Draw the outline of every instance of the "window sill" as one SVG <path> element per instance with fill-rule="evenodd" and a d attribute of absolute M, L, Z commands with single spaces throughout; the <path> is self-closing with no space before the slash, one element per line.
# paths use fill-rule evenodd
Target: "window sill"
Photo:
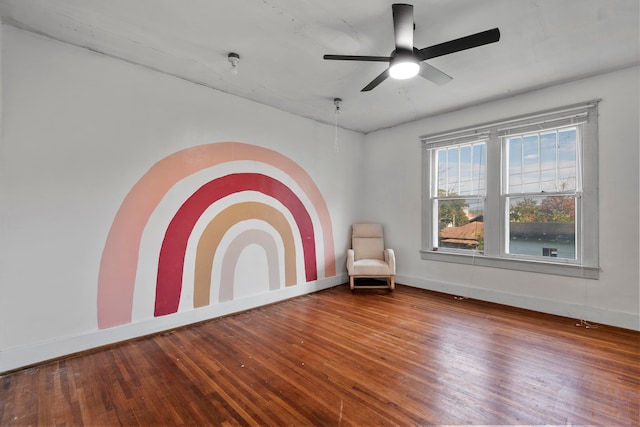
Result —
<path fill-rule="evenodd" d="M 600 267 L 579 266 L 581 265 L 515 259 L 488 257 L 483 255 L 470 255 L 466 254 L 441 251 L 421 250 L 421 259 L 426 260 L 453 263 L 514 270 L 581 278 L 592 279 L 598 280 Z"/>

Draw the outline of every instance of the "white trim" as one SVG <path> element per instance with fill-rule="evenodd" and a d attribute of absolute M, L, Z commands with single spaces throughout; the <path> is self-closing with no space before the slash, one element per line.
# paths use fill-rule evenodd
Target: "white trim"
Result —
<path fill-rule="evenodd" d="M 497 129 L 499 137 L 515 137 L 521 135 L 525 135 L 528 133 L 541 133 L 548 129 L 568 128 L 587 123 L 588 112 L 584 112 L 573 116 L 555 118 L 542 120 L 537 122 L 523 123 L 507 128 L 499 128 Z"/>
<path fill-rule="evenodd" d="M 481 266 L 486 267 L 499 268 L 536 273 L 590 279 L 599 279 L 600 268 L 583 266 L 561 258 L 556 261 L 548 261 L 540 257 L 532 257 L 528 258 L 509 255 L 501 257 L 494 257 L 483 255 L 477 255 L 472 251 L 463 252 L 452 249 L 434 251 L 424 250 L 421 251 L 421 259 L 426 260 Z"/>
<path fill-rule="evenodd" d="M 529 124 L 542 123 L 553 120 L 557 115 L 563 115 L 561 118 L 584 117 L 583 111 L 597 106 L 601 99 L 595 99 L 582 103 L 575 104 L 556 109 L 552 109 L 526 115 L 517 116 L 497 121 L 484 123 L 468 127 L 430 134 L 419 137 L 421 141 L 428 145 L 442 141 L 451 141 L 458 137 L 463 138 L 467 136 L 472 136 L 480 134 L 489 134 L 491 130 L 508 124 L 510 128 L 515 127 L 520 127 L 524 124 Z M 567 112 L 579 111 L 579 113 L 566 115 Z M 532 120 L 538 120 L 533 123 Z"/>
<path fill-rule="evenodd" d="M 581 320 L 633 330 L 640 331 L 640 314 L 616 311 L 540 298 L 504 292 L 465 285 L 435 281 L 406 275 L 396 275 L 396 283 L 422 289 L 429 290 L 501 304 L 565 317 L 572 319 Z"/>

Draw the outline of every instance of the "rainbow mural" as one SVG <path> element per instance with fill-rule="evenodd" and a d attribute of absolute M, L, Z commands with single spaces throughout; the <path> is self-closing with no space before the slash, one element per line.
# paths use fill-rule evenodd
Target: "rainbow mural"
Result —
<path fill-rule="evenodd" d="M 223 142 L 189 148 L 172 154 L 156 163 L 131 189 L 120 206 L 107 237 L 101 260 L 98 281 L 98 325 L 100 329 L 126 324 L 132 321 L 134 293 L 141 242 L 144 230 L 152 215 L 168 192 L 178 183 L 206 169 L 221 165 L 233 167 L 237 161 L 258 162 L 273 168 L 296 185 L 287 185 L 272 174 L 240 170 L 210 179 L 186 197 L 171 219 L 166 229 L 158 257 L 155 289 L 154 316 L 162 316 L 178 312 L 182 293 L 185 268 L 193 268 L 193 308 L 209 306 L 215 257 L 221 260 L 218 302 L 234 299 L 233 281 L 236 264 L 243 249 L 253 244 L 263 248 L 267 258 L 269 290 L 280 289 L 280 267 L 284 266 L 284 286 L 297 285 L 298 270 L 302 265 L 305 282 L 315 281 L 322 271 L 325 277 L 336 276 L 336 268 L 332 226 L 327 206 L 319 190 L 307 172 L 290 159 L 272 150 L 239 142 Z M 250 220 L 257 220 L 266 224 L 278 237 L 263 230 L 248 228 L 240 233 L 225 247 L 220 244 L 231 227 Z M 196 224 L 210 207 L 223 203 L 232 199 L 232 204 L 219 211 L 205 226 L 199 236 L 193 236 Z M 186 265 L 187 243 L 194 238 L 197 242 L 195 261 Z M 267 204 L 256 199 L 256 193 L 273 200 L 275 204 Z M 283 247 L 282 256 L 278 250 L 278 241 Z"/>

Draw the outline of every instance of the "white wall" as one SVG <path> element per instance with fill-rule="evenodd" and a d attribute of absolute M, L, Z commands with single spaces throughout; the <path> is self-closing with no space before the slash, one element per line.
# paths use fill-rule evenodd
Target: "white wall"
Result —
<path fill-rule="evenodd" d="M 334 128 L 134 65 L 2 25 L 3 134 L 0 149 L 0 372 L 92 347 L 271 302 L 341 283 L 346 279 L 344 260 L 350 224 L 356 219 L 356 209 L 362 193 L 359 187 L 363 134 L 340 130 L 339 153 L 334 152 Z M 224 141 L 235 141 L 269 148 L 292 159 L 310 175 L 329 206 L 336 250 L 337 276 L 224 304 L 209 310 L 200 309 L 98 331 L 96 312 L 98 270 L 106 238 L 117 211 L 131 187 L 160 159 L 188 147 Z M 333 104 L 327 103 L 328 116 L 333 115 Z M 164 228 L 144 232 L 159 235 Z"/>
<path fill-rule="evenodd" d="M 638 172 L 639 148 L 639 68 L 634 67 L 452 112 L 369 134 L 366 139 L 366 203 L 361 211 L 370 219 L 384 223 L 389 245 L 396 250 L 399 283 L 513 305 L 627 328 L 640 329 L 639 310 L 639 177 Z M 579 279 L 422 260 L 419 251 L 421 247 L 421 173 L 421 150 L 419 136 L 488 122 L 590 100 L 598 98 L 602 100 L 599 105 L 599 187 L 600 280 Z"/>

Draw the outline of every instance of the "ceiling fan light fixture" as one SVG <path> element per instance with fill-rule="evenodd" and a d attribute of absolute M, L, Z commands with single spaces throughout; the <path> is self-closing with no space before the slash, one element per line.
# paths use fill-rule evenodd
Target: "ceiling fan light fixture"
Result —
<path fill-rule="evenodd" d="M 407 79 L 416 76 L 419 72 L 420 66 L 418 62 L 415 58 L 411 57 L 406 57 L 404 58 L 398 58 L 398 60 L 393 60 L 389 69 L 389 74 L 392 78 L 397 79 Z"/>

